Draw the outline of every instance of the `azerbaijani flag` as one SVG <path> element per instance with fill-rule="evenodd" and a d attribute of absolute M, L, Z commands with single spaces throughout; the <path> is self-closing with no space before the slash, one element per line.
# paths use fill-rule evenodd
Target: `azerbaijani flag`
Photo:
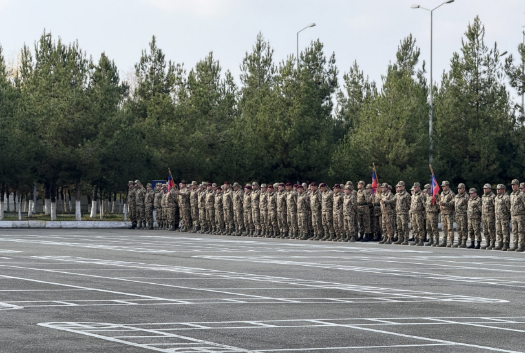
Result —
<path fill-rule="evenodd" d="M 432 173 L 432 183 L 431 188 L 432 200 L 433 206 L 435 203 L 435 197 L 438 193 L 439 194 L 440 189 L 434 173 Z"/>
<path fill-rule="evenodd" d="M 174 185 L 173 179 L 171 173 L 171 171 L 169 171 L 169 173 L 167 187 L 166 193 L 168 193 L 171 188 L 175 186 Z"/>
<path fill-rule="evenodd" d="M 372 187 L 373 191 L 372 194 L 374 195 L 377 189 L 378 185 L 378 183 L 376 175 L 375 170 L 373 170 L 372 179 Z"/>

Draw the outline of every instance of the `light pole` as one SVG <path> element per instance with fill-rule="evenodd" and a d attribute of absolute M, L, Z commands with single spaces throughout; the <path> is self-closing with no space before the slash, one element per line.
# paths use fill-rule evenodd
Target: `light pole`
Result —
<path fill-rule="evenodd" d="M 429 127 L 429 164 L 432 165 L 433 159 L 433 142 L 432 138 L 433 124 L 433 87 L 432 68 L 433 46 L 433 11 L 437 9 L 445 4 L 448 4 L 454 2 L 454 0 L 448 0 L 433 9 L 429 9 L 422 7 L 419 5 L 412 5 L 411 8 L 414 9 L 423 9 L 429 11 L 431 14 L 431 36 L 430 59 L 430 106 Z"/>
<path fill-rule="evenodd" d="M 304 28 L 297 32 L 297 70 L 299 67 L 299 43 L 298 45 L 299 37 L 299 33 L 308 28 L 316 26 L 316 24 L 315 23 L 311 23 Z"/>

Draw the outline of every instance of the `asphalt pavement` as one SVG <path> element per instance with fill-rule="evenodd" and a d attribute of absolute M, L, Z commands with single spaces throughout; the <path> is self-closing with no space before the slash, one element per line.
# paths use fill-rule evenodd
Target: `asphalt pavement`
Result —
<path fill-rule="evenodd" d="M 525 253 L 447 248 L 383 245 L 376 243 L 340 243 L 208 235 L 153 230 L 66 229 L 3 229 L 0 235 L 0 352 L 264 352 L 525 352 Z"/>

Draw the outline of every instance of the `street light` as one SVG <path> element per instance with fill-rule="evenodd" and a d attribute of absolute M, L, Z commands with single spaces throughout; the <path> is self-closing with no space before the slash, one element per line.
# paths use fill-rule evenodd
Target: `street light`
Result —
<path fill-rule="evenodd" d="M 315 23 L 311 23 L 302 29 L 298 32 L 297 33 L 297 70 L 299 67 L 299 47 L 298 43 L 299 37 L 299 33 L 308 28 L 316 26 L 316 24 Z"/>
<path fill-rule="evenodd" d="M 432 165 L 433 157 L 433 146 L 432 133 L 433 127 L 432 129 L 433 117 L 433 88 L 432 67 L 433 45 L 433 11 L 434 11 L 445 4 L 449 4 L 454 2 L 454 0 L 447 0 L 438 6 L 433 9 L 428 9 L 423 7 L 419 5 L 412 5 L 411 8 L 414 9 L 422 9 L 431 12 L 431 32 L 430 65 L 430 106 L 429 129 L 429 144 L 430 142 L 429 151 L 429 164 Z"/>

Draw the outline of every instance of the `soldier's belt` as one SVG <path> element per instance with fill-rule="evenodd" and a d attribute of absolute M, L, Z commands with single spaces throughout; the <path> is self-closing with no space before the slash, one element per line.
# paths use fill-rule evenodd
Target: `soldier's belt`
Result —
<path fill-rule="evenodd" d="M 369 204 L 366 202 L 362 203 L 357 203 L 357 206 L 363 206 Z"/>

